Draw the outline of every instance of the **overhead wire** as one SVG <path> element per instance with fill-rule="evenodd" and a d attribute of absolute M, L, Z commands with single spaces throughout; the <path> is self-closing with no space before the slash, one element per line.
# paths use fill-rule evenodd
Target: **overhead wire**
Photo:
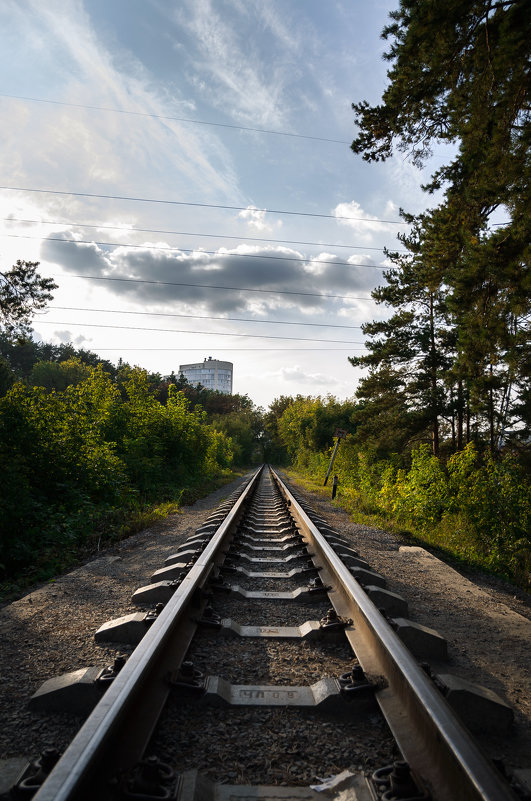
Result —
<path fill-rule="evenodd" d="M 18 187 L 2 185 L 0 190 L 77 197 L 118 200 L 185 207 L 211 208 L 221 210 L 244 211 L 259 211 L 263 213 L 326 219 L 405 226 L 410 224 L 405 221 L 347 215 L 341 215 L 278 209 L 261 208 L 249 205 L 244 207 L 225 204 L 212 204 L 200 202 L 130 196 L 46 189 L 34 187 Z M 498 223 L 491 223 L 492 227 L 510 224 L 506 221 Z"/>
<path fill-rule="evenodd" d="M 90 110 L 102 111 L 168 121 L 175 121 L 207 126 L 262 133 L 308 140 L 350 145 L 349 141 L 309 135 L 305 135 L 284 131 L 244 126 L 233 124 L 199 120 L 191 118 L 171 116 L 116 108 L 73 103 L 4 93 L 0 93 L 0 97 L 18 100 Z"/>
<path fill-rule="evenodd" d="M 220 352 L 224 353 L 241 352 L 251 352 L 260 351 L 273 352 L 277 351 L 282 352 L 335 352 L 348 353 L 359 349 L 342 347 L 336 348 L 324 348 L 312 347 L 308 348 L 284 347 L 280 348 L 268 347 L 235 348 L 231 346 L 225 345 L 221 348 L 213 347 L 209 344 L 208 349 L 211 353 Z M 191 348 L 187 347 L 165 348 L 109 348 L 92 345 L 91 347 L 94 351 L 103 352 L 175 352 L 183 353 L 190 352 L 199 352 L 204 354 L 205 348 Z"/>
<path fill-rule="evenodd" d="M 361 245 L 319 242 L 258 237 L 253 237 L 245 235 L 238 236 L 232 235 L 159 229 L 117 226 L 74 222 L 26 219 L 9 216 L 0 219 L 7 222 L 18 222 L 26 224 L 57 225 L 104 230 L 117 230 L 132 234 L 137 233 L 151 233 L 169 235 L 191 236 L 220 239 L 241 240 L 282 244 L 290 244 L 323 247 L 357 249 L 384 252 L 386 248 Z M 398 251 L 406 254 L 408 251 Z"/>
<path fill-rule="evenodd" d="M 289 347 L 277 348 L 273 347 L 261 348 L 236 348 L 229 346 L 224 346 L 220 348 L 213 347 L 209 345 L 209 350 L 211 353 L 219 351 L 224 353 L 231 352 L 246 352 L 265 351 L 269 352 L 276 351 L 284 352 L 288 351 L 293 352 L 352 352 L 358 348 L 318 348 L 314 347 L 308 348 L 299 348 Z M 108 352 L 142 352 L 146 351 L 167 352 L 199 352 L 204 353 L 205 348 L 191 348 L 187 347 L 167 348 L 107 348 L 94 345 L 92 347 L 95 351 Z"/>
<path fill-rule="evenodd" d="M 360 329 L 362 326 L 343 325 L 327 323 L 305 322 L 277 320 L 267 320 L 252 318 L 219 317 L 208 315 L 199 315 L 183 314 L 164 312 L 148 312 L 110 309 L 98 309 L 82 307 L 77 307 L 50 305 L 46 309 L 74 311 L 84 311 L 94 313 L 127 314 L 141 316 L 166 317 L 170 317 L 192 319 L 198 319 L 237 322 L 244 322 L 268 324 L 304 326 L 334 328 L 349 329 Z"/>
<path fill-rule="evenodd" d="M 50 236 L 46 238 L 24 234 L 16 234 L 0 233 L 0 237 L 48 241 L 74 245 L 96 245 L 102 247 L 116 247 L 170 252 L 177 251 L 181 253 L 216 256 L 221 259 L 226 259 L 234 257 L 242 258 L 275 260 L 284 262 L 288 261 L 338 266 L 371 268 L 376 269 L 387 269 L 387 265 L 363 264 L 330 260 L 285 256 L 278 256 L 256 253 L 223 252 L 193 248 L 184 248 L 178 245 L 170 246 L 99 241 L 91 240 L 72 240 Z"/>
<path fill-rule="evenodd" d="M 69 104 L 58 101 L 47 101 L 37 98 L 4 95 L 0 96 L 35 102 L 43 102 L 102 111 L 110 111 L 154 118 L 280 135 L 313 140 L 349 144 L 349 142 L 286 132 L 217 123 L 137 112 L 78 104 Z M 173 329 L 162 329 L 128 326 L 105 325 L 90 323 L 65 323 L 40 319 L 40 324 L 65 325 L 83 325 L 89 327 L 111 328 L 125 330 L 155 331 L 209 335 L 290 340 L 340 344 L 364 344 L 351 341 L 311 339 L 265 335 L 192 331 Z M 65 192 L 54 190 L 30 189 L 18 187 L 0 187 L 6 190 L 17 191 L 30 191 L 42 193 L 67 195 L 77 197 L 97 197 L 103 199 L 113 199 L 240 211 L 245 211 L 249 208 L 215 204 L 195 203 L 146 198 L 140 198 L 112 195 L 97 195 L 93 193 Z M 299 323 L 291 321 L 265 321 L 237 318 L 221 318 L 190 315 L 167 315 L 153 313 L 157 316 L 189 317 L 200 319 L 225 320 L 247 322 L 265 322 L 290 325 L 309 325 L 339 328 L 359 328 L 359 326 L 330 325 L 315 323 Z M 306 212 L 295 212 L 287 210 L 262 210 L 274 214 L 282 214 L 333 219 L 357 219 L 364 222 L 378 222 L 396 224 L 405 224 L 398 221 L 390 221 L 329 215 Z M 349 299 L 350 296 L 323 295 L 319 293 L 308 293 L 219 286 L 197 285 L 199 287 L 237 291 L 247 291 L 270 292 L 276 294 L 287 294 Z M 221 234 L 219 238 L 244 239 L 251 241 L 273 242 L 287 244 L 302 244 L 326 247 L 336 247 L 328 243 L 311 243 L 296 241 L 277 240 L 254 237 L 231 237 Z M 99 246 L 118 247 L 145 247 L 147 246 L 119 243 L 78 241 L 81 244 L 95 244 Z M 157 282 L 132 279 L 108 279 L 112 280 L 126 280 L 141 283 L 188 286 L 194 285 L 174 282 Z M 171 247 L 149 246 L 149 249 L 164 250 L 178 250 L 191 253 L 195 250 Z M 347 349 L 329 348 L 288 348 L 293 351 L 320 350 L 334 351 Z M 337 245 L 337 247 L 349 247 L 353 249 L 380 250 L 384 249 L 352 245 Z M 297 258 L 265 256 L 269 258 L 294 261 L 303 261 Z M 119 230 L 119 227 L 86 225 L 82 227 L 101 228 Z M 175 233 L 145 229 L 135 229 L 145 233 Z M 351 265 L 334 261 L 316 260 L 320 263 Z M 202 236 L 191 232 L 176 232 L 180 235 Z M 271 348 L 247 348 L 234 350 L 271 350 Z M 183 350 L 179 349 L 143 348 L 142 350 Z M 226 254 L 258 257 L 265 258 L 257 254 Z M 69 242 L 61 238 L 47 237 L 52 241 Z M 103 277 L 83 276 L 75 276 L 79 277 L 104 280 Z M 79 311 L 83 310 L 75 307 L 55 307 Z M 15 238 L 37 238 L 29 237 L 6 234 Z M 96 310 L 82 309 L 86 311 L 107 312 L 111 310 Z M 222 255 L 212 251 L 200 251 L 213 255 Z M 119 349 L 103 348 L 102 351 L 125 350 Z M 141 312 L 128 312 L 134 314 L 150 314 Z M 129 313 L 113 310 L 113 313 Z M 211 233 L 203 236 L 217 236 Z M 371 298 L 351 298 L 366 300 Z"/>
<path fill-rule="evenodd" d="M 213 204 L 198 202 L 130 196 L 46 189 L 31 187 L 0 186 L 0 190 L 11 191 L 28 192 L 75 197 L 83 197 L 101 199 L 107 199 L 190 207 L 209 208 L 221 210 L 246 211 L 250 210 L 249 206 L 244 207 L 221 204 Z M 317 218 L 340 220 L 360 221 L 366 223 L 370 222 L 374 223 L 400 225 L 408 225 L 403 221 L 340 215 L 277 209 L 259 209 L 251 206 L 251 210 L 260 211 L 271 214 L 279 214 Z"/>
<path fill-rule="evenodd" d="M 350 145 L 350 142 L 294 133 L 219 123 L 119 109 L 68 103 L 0 93 L 0 96 L 14 99 L 94 110 L 111 112 L 167 120 L 285 136 L 296 138 Z M 56 190 L 29 189 L 17 187 L 0 187 L 7 190 L 28 191 L 84 197 L 98 197 L 104 199 L 111 199 L 213 208 L 228 210 L 246 211 L 249 207 L 241 207 L 154 199 L 72 192 L 60 192 Z M 385 249 L 356 245 L 346 245 L 260 238 L 184 232 L 161 231 L 154 229 L 133 229 L 132 232 L 172 234 L 223 238 L 288 244 L 309 245 L 383 251 Z M 211 332 L 191 332 L 174 329 L 159 329 L 128 326 L 116 326 L 74 323 L 66 323 L 70 325 L 84 325 L 88 327 L 114 328 L 125 330 L 142 330 L 226 336 L 291 340 L 327 343 L 364 344 L 337 340 L 324 340 L 274 336 Z M 199 287 L 243 291 L 270 292 L 276 294 L 288 294 L 332 298 L 367 300 L 371 298 L 271 290 L 201 285 L 167 282 L 142 281 L 138 279 L 114 279 L 105 277 L 109 280 L 124 280 L 143 283 Z M 126 313 L 141 315 L 165 316 L 248 322 L 263 322 L 290 325 L 309 325 L 334 328 L 361 328 L 357 326 L 286 321 L 265 321 L 240 318 L 223 318 L 199 316 L 141 312 L 127 312 L 112 310 L 115 313 Z M 404 225 L 403 221 L 381 220 L 362 217 L 350 217 L 272 209 L 264 211 L 270 213 L 378 223 Z M 294 351 L 346 351 L 346 348 L 287 348 L 277 349 L 269 348 L 230 348 L 231 351 L 287 350 Z M 103 352 L 132 350 L 151 351 L 182 351 L 182 348 L 98 348 Z M 95 244 L 105 246 L 146 247 L 141 245 L 125 245 L 121 243 L 87 242 L 81 240 L 79 244 Z M 75 307 L 51 307 L 65 310 L 109 313 L 111 310 L 93 309 L 82 309 Z M 74 223 L 86 228 L 122 230 L 114 226 L 100 226 Z M 40 320 L 40 323 L 59 325 L 66 324 L 60 322 Z M 318 263 L 352 265 L 343 263 L 318 260 Z M 106 280 L 102 277 L 83 276 L 71 276 L 100 280 Z M 41 224 L 58 224 L 45 221 L 34 221 L 24 220 L 23 222 L 37 222 Z M 155 247 L 149 249 L 165 250 L 184 249 Z M 64 239 L 48 237 L 53 241 L 69 241 Z M 197 348 L 183 350 L 194 351 L 204 350 Z M 211 251 L 202 251 L 210 254 L 219 255 Z M 250 256 L 255 254 L 236 254 Z M 195 252 L 187 249 L 183 252 Z M 380 266 L 374 265 L 357 265 L 361 266 Z M 296 261 L 300 259 L 287 259 Z"/>
<path fill-rule="evenodd" d="M 169 121 L 176 121 L 199 125 L 262 133 L 308 140 L 347 145 L 351 145 L 350 141 L 289 132 L 269 129 L 243 126 L 229 123 L 223 123 L 166 115 L 159 115 L 149 112 L 142 112 L 130 110 L 75 103 L 4 93 L 0 93 L 0 97 L 18 100 L 90 110 L 103 111 Z M 491 223 L 492 228 L 507 225 L 507 222 Z"/>
<path fill-rule="evenodd" d="M 199 284 L 184 282 L 171 282 L 146 279 L 138 279 L 121 277 L 101 276 L 96 276 L 81 274 L 70 274 L 67 273 L 59 275 L 51 275 L 52 278 L 70 278 L 91 280 L 124 282 L 166 286 L 177 286 L 195 288 L 202 288 L 235 291 L 255 292 L 279 295 L 289 295 L 315 297 L 325 299 L 366 300 L 372 300 L 372 298 L 345 295 L 304 292 L 299 291 L 227 286 L 219 285 Z"/>
<path fill-rule="evenodd" d="M 55 325 L 82 326 L 82 327 L 141 331 L 188 334 L 212 336 L 256 338 L 308 342 L 315 342 L 335 344 L 346 344 L 362 345 L 365 343 L 345 340 L 328 340 L 287 336 L 250 334 L 243 333 L 208 331 L 197 331 L 184 329 L 159 328 L 88 323 L 84 323 L 68 321 L 54 321 L 39 319 L 39 324 Z"/>

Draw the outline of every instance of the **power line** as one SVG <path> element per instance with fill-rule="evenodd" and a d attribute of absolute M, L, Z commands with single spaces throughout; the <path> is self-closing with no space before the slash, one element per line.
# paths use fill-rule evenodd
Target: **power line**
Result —
<path fill-rule="evenodd" d="M 126 314 L 142 316 L 153 316 L 208 320 L 248 322 L 253 323 L 306 326 L 348 329 L 361 329 L 361 326 L 342 325 L 336 324 L 308 322 L 285 321 L 271 320 L 264 320 L 249 318 L 243 318 L 221 317 L 170 313 L 130 311 L 110 309 L 95 309 L 79 307 L 68 307 L 52 305 L 46 309 L 96 312 L 94 313 Z"/>
<path fill-rule="evenodd" d="M 276 351 L 284 352 L 288 351 L 293 352 L 351 352 L 355 350 L 360 350 L 357 348 L 292 348 L 294 347 L 278 348 L 271 347 L 263 348 L 234 348 L 230 346 L 225 346 L 222 348 L 217 348 L 209 346 L 209 352 L 246 352 L 265 351 L 269 352 Z M 172 348 L 104 348 L 92 345 L 91 347 L 94 351 L 109 352 L 181 352 L 200 352 L 204 353 L 205 348 L 190 348 L 186 347 Z"/>
<path fill-rule="evenodd" d="M 356 348 L 292 348 L 294 347 L 278 348 L 271 347 L 263 348 L 234 348 L 230 346 L 225 346 L 222 348 L 216 348 L 209 345 L 208 348 L 211 353 L 218 352 L 246 352 L 265 351 L 270 352 L 274 351 L 287 352 L 350 352 L 360 349 Z M 186 347 L 172 348 L 104 348 L 97 346 L 91 345 L 91 350 L 105 352 L 178 352 L 182 353 L 191 352 L 200 352 L 204 353 L 205 348 L 190 348 Z"/>
<path fill-rule="evenodd" d="M 14 234 L 0 233 L 3 238 L 20 238 L 34 240 L 50 241 L 73 245 L 83 244 L 88 245 L 95 245 L 103 247 L 119 247 L 170 252 L 177 251 L 191 254 L 195 253 L 216 256 L 221 259 L 226 259 L 234 257 L 243 258 L 289 261 L 304 263 L 311 261 L 315 264 L 320 264 L 351 267 L 363 267 L 377 269 L 387 269 L 386 265 L 359 264 L 329 260 L 283 256 L 276 256 L 263 254 L 241 253 L 234 252 L 228 253 L 221 253 L 217 251 L 210 251 L 193 248 L 183 248 L 177 245 L 173 246 L 159 246 L 144 244 L 109 242 L 90 240 L 70 240 L 59 237 L 50 236 L 45 238 L 23 234 Z"/>
<path fill-rule="evenodd" d="M 227 235 L 207 233 L 145 228 L 128 228 L 121 226 L 114 226 L 73 222 L 27 219 L 12 217 L 5 217 L 0 219 L 7 222 L 18 222 L 26 224 L 56 225 L 71 226 L 104 230 L 117 230 L 129 233 L 152 233 L 168 235 L 174 235 L 204 237 L 220 239 L 241 240 L 282 244 L 289 244 L 366 250 L 384 252 L 385 248 L 373 247 L 367 247 L 363 245 L 344 244 L 268 238 L 259 237 Z M 397 251 L 407 255 L 407 251 Z"/>
<path fill-rule="evenodd" d="M 35 188 L 4 186 L 0 186 L 0 190 L 27 192 L 77 197 L 120 200 L 168 205 L 184 206 L 239 211 L 248 211 L 249 207 L 241 207 L 229 205 L 203 203 L 141 197 L 66 191 Z M 270 209 L 251 209 L 267 213 L 340 220 L 350 220 L 385 224 L 408 225 L 403 221 L 347 216 L 286 210 Z"/>
<path fill-rule="evenodd" d="M 150 328 L 146 327 L 127 326 L 59 321 L 50 321 L 40 319 L 39 324 L 76 326 L 101 328 L 110 329 L 173 333 L 220 336 L 256 338 L 311 342 L 329 343 L 336 344 L 353 344 L 362 345 L 365 343 L 359 342 L 354 342 L 343 340 L 326 340 L 284 336 L 218 332 L 198 331 L 183 329 Z"/>
<path fill-rule="evenodd" d="M 103 111 L 162 120 L 190 123 L 198 125 L 218 127 L 253 132 L 264 133 L 287 137 L 350 145 L 348 141 L 308 135 L 304 135 L 277 130 L 240 126 L 241 125 L 199 120 L 188 118 L 162 115 L 146 112 L 141 112 L 114 108 L 72 103 L 61 101 L 0 93 L 0 97 L 61 106 L 90 110 Z"/>
<path fill-rule="evenodd" d="M 216 285 L 209 285 L 179 282 L 168 282 L 151 280 L 104 276 L 95 276 L 65 273 L 61 275 L 52 275 L 51 277 L 62 279 L 63 278 L 71 278 L 92 280 L 126 282 L 168 286 L 179 286 L 186 287 L 216 289 L 234 291 L 244 291 L 265 293 L 279 295 L 290 295 L 316 297 L 326 299 L 369 300 L 367 297 L 347 296 L 331 294 L 327 294 L 303 292 L 284 290 L 272 290 L 259 288 L 236 287 Z"/>

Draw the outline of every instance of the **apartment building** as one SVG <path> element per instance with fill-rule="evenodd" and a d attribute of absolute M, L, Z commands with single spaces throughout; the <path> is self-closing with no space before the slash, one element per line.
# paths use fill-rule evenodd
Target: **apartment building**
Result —
<path fill-rule="evenodd" d="M 214 359 L 208 357 L 202 363 L 188 364 L 179 366 L 179 374 L 184 376 L 190 384 L 195 385 L 201 384 L 205 388 L 231 394 L 232 392 L 233 363 Z"/>

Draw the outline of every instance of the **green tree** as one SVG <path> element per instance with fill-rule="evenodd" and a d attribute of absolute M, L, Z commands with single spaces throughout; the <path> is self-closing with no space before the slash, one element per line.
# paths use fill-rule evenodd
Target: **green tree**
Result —
<path fill-rule="evenodd" d="M 35 312 L 45 308 L 47 302 L 53 298 L 52 291 L 58 287 L 51 278 L 42 278 L 37 272 L 38 262 L 17 260 L 16 264 L 9 270 L 4 272 L 0 271 L 0 322 L 8 336 L 12 338 L 28 336 L 31 329 L 30 325 L 32 317 Z"/>
<path fill-rule="evenodd" d="M 434 179 L 439 185 L 444 181 L 465 185 L 473 195 L 470 180 L 474 169 L 483 183 L 478 197 L 483 205 L 489 199 L 494 204 L 525 187 L 517 172 L 527 161 L 528 130 L 525 126 L 529 85 L 528 59 L 531 37 L 530 0 L 509 0 L 502 2 L 487 0 L 449 0 L 443 4 L 417 0 L 401 0 L 399 10 L 390 13 L 391 23 L 383 29 L 382 38 L 392 42 L 384 57 L 393 64 L 388 72 L 389 84 L 384 93 L 382 106 L 371 106 L 365 101 L 352 104 L 360 131 L 351 148 L 369 161 L 385 160 L 391 155 L 395 143 L 417 163 L 423 163 L 429 154 L 432 141 L 460 143 L 460 152 L 456 160 L 438 170 Z M 490 188 L 488 199 L 484 193 L 487 184 Z"/>
<path fill-rule="evenodd" d="M 515 229 L 511 226 L 469 243 L 459 262 L 460 270 L 455 269 L 450 272 L 451 287 L 448 294 L 448 306 L 451 312 L 456 333 L 456 358 L 452 371 L 465 389 L 471 414 L 476 418 L 479 428 L 483 428 L 492 451 L 499 450 L 506 430 L 518 430 L 521 442 L 528 438 L 531 417 L 524 401 L 528 388 L 530 357 L 528 328 L 529 316 L 529 301 L 527 265 L 527 252 L 514 242 Z"/>
<path fill-rule="evenodd" d="M 264 460 L 276 464 L 284 464 L 289 460 L 288 453 L 279 431 L 279 422 L 285 410 L 294 403 L 294 398 L 290 396 L 281 396 L 273 400 L 264 416 Z"/>
<path fill-rule="evenodd" d="M 41 361 L 34 364 L 28 380 L 29 386 L 39 386 L 43 387 L 49 391 L 62 391 L 72 384 L 77 384 L 86 379 L 91 373 L 91 369 L 86 365 L 82 363 L 79 359 L 72 358 L 61 362 L 45 361 Z"/>
<path fill-rule="evenodd" d="M 35 365 L 39 362 L 49 362 L 57 364 L 73 359 L 84 365 L 94 368 L 101 364 L 104 370 L 111 378 L 116 379 L 117 369 L 110 361 L 102 359 L 96 354 L 90 351 L 75 348 L 71 343 L 63 343 L 56 345 L 51 343 L 37 342 L 27 337 L 20 337 L 14 340 L 5 333 L 0 331 L 0 356 L 4 358 L 11 368 L 15 379 L 29 379 Z"/>
<path fill-rule="evenodd" d="M 416 266 L 423 274 L 428 267 L 438 279 L 431 287 L 445 291 L 456 353 L 451 374 L 457 388 L 457 415 L 462 419 L 465 396 L 476 422 L 476 433 L 485 435 L 492 449 L 498 446 L 506 427 L 517 423 L 524 439 L 530 426 L 524 384 L 529 358 L 524 331 L 529 312 L 529 242 L 530 238 L 529 189 L 530 166 L 529 85 L 529 59 L 531 36 L 531 1 L 453 0 L 440 4 L 419 0 L 401 0 L 382 36 L 391 43 L 385 57 L 391 64 L 382 104 L 373 107 L 364 101 L 353 104 L 359 133 L 351 148 L 369 162 L 388 159 L 396 145 L 418 165 L 425 163 L 435 142 L 455 145 L 455 157 L 436 171 L 425 191 L 444 190 L 443 203 L 417 220 L 418 250 Z M 488 229 L 493 212 L 499 208 L 508 222 Z"/>
<path fill-rule="evenodd" d="M 407 384 L 407 378 L 399 371 L 382 362 L 377 368 L 370 369 L 368 374 L 359 383 L 356 393 L 358 404 L 354 416 L 356 427 L 356 441 L 375 455 L 376 459 L 383 459 L 394 453 L 402 454 L 410 450 L 413 444 L 421 439 L 425 431 L 424 414 L 416 409 Z"/>
<path fill-rule="evenodd" d="M 4 357 L 0 355 L 0 397 L 6 394 L 15 381 L 15 376 L 13 371 L 8 361 Z"/>
<path fill-rule="evenodd" d="M 214 414 L 211 420 L 211 424 L 216 431 L 221 432 L 226 436 L 230 438 L 234 461 L 238 465 L 250 465 L 260 455 L 257 450 L 257 437 L 253 428 L 253 422 L 249 415 L 244 415 L 240 413 L 231 412 L 227 414 Z"/>
<path fill-rule="evenodd" d="M 207 424 L 206 413 L 199 408 L 190 412 L 188 400 L 172 386 L 165 406 L 154 398 L 148 372 L 133 367 L 124 384 L 125 400 L 116 384 L 100 365 L 94 368 L 73 361 L 55 365 L 70 379 L 65 389 L 48 389 L 16 382 L 0 400 L 0 472 L 3 482 L 0 497 L 0 572 L 37 562 L 41 554 L 52 548 L 56 554 L 67 553 L 71 545 L 94 537 L 109 521 L 122 522 L 128 509 L 141 507 L 143 503 L 168 499 L 175 500 L 184 487 L 191 486 L 230 464 L 231 450 L 228 438 Z M 44 363 L 48 375 L 50 364 Z"/>
<path fill-rule="evenodd" d="M 403 425 L 409 436 L 413 433 L 423 434 L 428 427 L 431 433 L 433 454 L 439 455 L 441 418 L 448 406 L 443 379 L 452 363 L 453 339 L 446 300 L 446 292 L 437 269 L 426 267 L 421 244 L 423 217 L 415 219 L 409 218 L 414 224 L 413 233 L 399 237 L 409 252 L 405 255 L 399 252 L 385 254 L 397 265 L 384 273 L 387 284 L 373 291 L 372 295 L 378 304 L 385 304 L 397 310 L 388 320 L 363 324 L 362 332 L 372 338 L 365 342 L 370 354 L 359 357 L 350 357 L 349 361 L 355 366 L 368 366 L 371 370 L 370 378 L 360 382 L 357 395 L 369 402 L 359 414 L 366 422 L 371 415 L 381 416 L 382 403 L 371 404 L 371 391 L 376 392 L 381 402 L 387 394 L 392 408 L 393 397 L 402 401 Z M 380 421 L 375 421 L 378 428 L 384 433 Z M 396 413 L 390 417 L 396 423 Z"/>
<path fill-rule="evenodd" d="M 353 434 L 355 430 L 354 418 L 357 405 L 351 401 L 340 402 L 331 395 L 324 399 L 320 397 L 305 397 L 298 395 L 285 409 L 278 422 L 278 433 L 287 450 L 292 461 L 303 465 L 314 454 L 327 450 L 332 444 L 336 428 L 341 428 Z"/>
<path fill-rule="evenodd" d="M 200 384 L 196 385 L 191 384 L 182 373 L 177 378 L 173 372 L 162 381 L 156 396 L 164 403 L 167 395 L 169 385 L 173 383 L 180 392 L 189 400 L 191 409 L 199 405 L 206 411 L 210 418 L 214 415 L 221 415 L 254 409 L 254 404 L 248 395 L 232 394 L 206 388 Z"/>

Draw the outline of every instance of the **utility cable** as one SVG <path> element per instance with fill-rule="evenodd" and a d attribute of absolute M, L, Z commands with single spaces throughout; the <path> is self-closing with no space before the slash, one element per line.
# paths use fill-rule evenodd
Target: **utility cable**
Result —
<path fill-rule="evenodd" d="M 96 313 L 123 314 L 142 316 L 151 316 L 195 319 L 206 320 L 247 322 L 254 323 L 287 325 L 350 329 L 361 329 L 361 326 L 343 325 L 326 323 L 304 322 L 276 320 L 265 320 L 250 318 L 242 318 L 222 317 L 169 313 L 132 311 L 109 309 L 98 309 L 78 307 L 67 307 L 63 306 L 49 305 L 46 309 L 77 311 L 84 311 Z"/>
<path fill-rule="evenodd" d="M 111 281 L 137 283 L 156 285 L 214 289 L 234 291 L 242 291 L 255 292 L 279 295 L 289 295 L 314 297 L 326 299 L 367 300 L 370 298 L 364 297 L 350 296 L 282 290 L 214 285 L 209 285 L 180 282 L 170 282 L 142 279 L 136 279 L 119 277 L 101 276 L 95 276 L 80 274 L 70 274 L 67 273 L 59 275 L 52 275 L 51 277 L 60 279 L 67 278 L 71 278 L 104 281 Z"/>
<path fill-rule="evenodd" d="M 323 247 L 355 249 L 384 252 L 387 248 L 369 247 L 362 245 L 316 242 L 309 241 L 274 239 L 275 238 L 253 237 L 244 235 L 240 236 L 207 233 L 145 228 L 128 228 L 121 226 L 116 226 L 71 222 L 30 219 L 25 219 L 13 217 L 5 217 L 0 219 L 7 222 L 18 222 L 26 224 L 56 225 L 105 230 L 116 230 L 131 234 L 138 233 L 151 233 L 169 235 L 191 236 L 221 239 L 240 240 L 281 244 L 290 244 Z M 407 250 L 398 252 L 409 255 Z"/>
<path fill-rule="evenodd" d="M 276 351 L 285 352 L 342 352 L 350 352 L 359 350 L 359 348 L 296 348 L 292 347 L 278 348 L 271 347 L 263 348 L 236 348 L 229 346 L 224 346 L 220 348 L 213 347 L 209 345 L 208 347 L 210 352 L 220 352 L 224 353 L 265 351 L 270 352 Z M 187 347 L 165 348 L 108 348 L 91 345 L 92 351 L 105 352 L 197 352 L 204 353 L 205 348 L 191 348 Z"/>
<path fill-rule="evenodd" d="M 151 198 L 82 192 L 78 192 L 24 187 L 0 186 L 0 190 L 26 192 L 76 197 L 82 197 L 104 199 L 123 200 L 127 201 L 192 207 L 209 208 L 222 210 L 249 211 L 249 206 L 243 207 L 228 205 Z M 360 217 L 344 216 L 320 213 L 273 209 L 252 209 L 266 213 L 339 220 L 350 220 L 385 224 L 408 225 L 402 221 Z"/>
<path fill-rule="evenodd" d="M 352 267 L 360 267 L 387 270 L 387 265 L 360 264 L 330 260 L 326 260 L 285 256 L 276 256 L 263 254 L 230 252 L 223 253 L 195 248 L 183 248 L 179 246 L 158 246 L 154 245 L 86 240 L 70 240 L 59 237 L 50 236 L 45 238 L 23 234 L 13 234 L 1 233 L 0 236 L 7 238 L 13 238 L 59 242 L 72 245 L 96 245 L 100 247 L 116 247 L 170 252 L 177 251 L 190 254 L 202 254 L 216 256 L 220 259 L 226 259 L 234 257 L 242 258 L 276 260 L 284 262 L 289 261 L 301 263 L 308 263 Z"/>
<path fill-rule="evenodd" d="M 198 331 L 182 329 L 156 328 L 102 324 L 58 321 L 50 321 L 40 319 L 39 324 L 75 326 L 125 330 L 173 333 L 214 336 L 222 336 L 271 339 L 310 342 L 315 342 L 337 344 L 353 344 L 362 345 L 365 343 L 359 342 L 353 342 L 346 340 L 327 340 L 285 336 L 216 332 Z"/>
<path fill-rule="evenodd" d="M 44 99 L 25 96 L 14 95 L 5 93 L 0 93 L 0 97 L 18 100 L 90 110 L 102 111 L 169 121 L 175 121 L 207 126 L 219 127 L 237 130 L 270 134 L 288 137 L 348 145 L 350 146 L 351 142 L 347 141 L 309 135 L 304 135 L 288 132 L 269 129 L 242 126 L 234 124 L 206 121 L 189 118 L 161 115 L 147 112 L 143 112 L 114 108 L 72 103 L 61 101 Z"/>

